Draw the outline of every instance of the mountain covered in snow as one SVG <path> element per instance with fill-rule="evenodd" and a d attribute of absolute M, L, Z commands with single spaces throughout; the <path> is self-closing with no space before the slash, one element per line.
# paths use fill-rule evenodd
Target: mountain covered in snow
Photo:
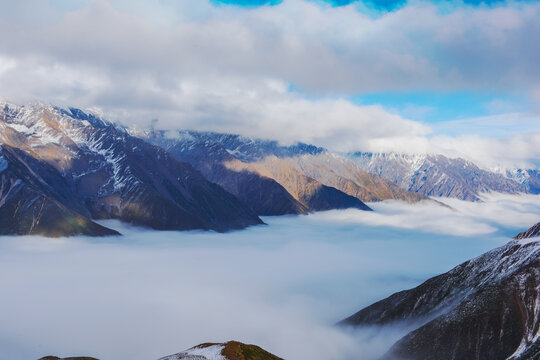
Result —
<path fill-rule="evenodd" d="M 345 320 L 340 324 L 356 327 L 392 327 L 411 328 L 410 332 L 393 345 L 383 359 L 433 360 L 453 360 L 457 359 L 480 360 L 524 360 L 540 358 L 540 238 L 528 240 L 516 240 L 460 265 L 446 273 L 430 279 L 416 288 L 396 293 L 385 299 L 363 309 Z"/>
<path fill-rule="evenodd" d="M 530 170 L 531 176 L 522 174 L 519 182 L 517 173 L 512 179 L 505 175 L 480 168 L 472 162 L 459 158 L 451 158 L 441 155 L 434 155 L 426 154 L 416 155 L 392 153 L 370 153 L 356 152 L 348 156 L 363 169 L 368 172 L 376 174 L 394 183 L 403 189 L 428 196 L 441 197 L 451 197 L 471 201 L 479 201 L 481 193 L 490 191 L 507 193 L 538 192 L 538 184 L 534 177 L 534 171 Z"/>
<path fill-rule="evenodd" d="M 513 169 L 509 170 L 505 170 L 504 173 L 505 176 L 525 186 L 529 193 L 536 194 L 540 194 L 540 170 L 534 169 Z"/>
<path fill-rule="evenodd" d="M 164 148 L 179 159 L 190 163 L 206 176 L 240 198 L 255 212 L 260 215 L 275 215 L 304 213 L 310 211 L 352 207 L 367 210 L 364 202 L 398 199 L 413 202 L 427 199 L 425 196 L 405 191 L 394 184 L 375 175 L 366 173 L 352 161 L 316 146 L 299 143 L 289 146 L 280 145 L 276 142 L 234 135 L 208 132 L 184 131 L 150 131 L 141 136 L 154 144 Z"/>
<path fill-rule="evenodd" d="M 263 223 L 256 215 L 234 196 L 219 186 L 207 180 L 189 164 L 179 161 L 163 149 L 131 135 L 123 128 L 103 120 L 94 114 L 71 108 L 65 109 L 47 105 L 18 106 L 11 104 L 0 104 L 0 142 L 2 146 L 2 154 L 0 162 L 0 222 L 14 224 L 4 232 L 18 234 L 41 234 L 51 236 L 83 234 L 94 235 L 107 235 L 114 231 L 105 231 L 90 219 L 118 219 L 125 222 L 161 230 L 184 230 L 199 229 L 225 231 Z M 51 217 L 56 221 L 43 221 Z"/>

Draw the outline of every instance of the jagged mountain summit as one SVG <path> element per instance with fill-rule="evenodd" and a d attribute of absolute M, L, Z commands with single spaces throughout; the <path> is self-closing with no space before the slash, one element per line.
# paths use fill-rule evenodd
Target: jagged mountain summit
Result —
<path fill-rule="evenodd" d="M 524 360 L 540 358 L 540 238 L 523 241 L 514 240 L 503 246 L 462 264 L 446 273 L 430 279 L 416 288 L 397 293 L 364 309 L 344 320 L 341 324 L 358 327 L 365 326 L 406 326 L 414 328 L 394 345 L 382 359 L 433 360 L 469 359 L 474 360 Z"/>
<path fill-rule="evenodd" d="M 362 202 L 395 199 L 410 201 L 418 201 L 428 199 L 424 196 L 405 191 L 394 184 L 375 175 L 366 173 L 350 160 L 329 152 L 322 148 L 301 143 L 290 146 L 283 146 L 274 141 L 269 141 L 233 135 L 208 132 L 184 131 L 149 131 L 142 136 L 149 141 L 166 149 L 177 158 L 190 163 L 206 176 L 243 200 L 259 215 L 277 215 L 338 208 L 354 207 L 368 210 Z"/>
<path fill-rule="evenodd" d="M 540 223 L 537 223 L 537 224 L 533 226 L 529 229 L 515 236 L 514 239 L 527 239 L 529 238 L 540 237 Z"/>
<path fill-rule="evenodd" d="M 504 171 L 504 175 L 509 178 L 523 185 L 527 188 L 529 193 L 536 194 L 540 194 L 540 171 L 535 169 L 513 169 Z"/>
<path fill-rule="evenodd" d="M 199 229 L 225 231 L 263 223 L 256 215 L 234 196 L 219 186 L 208 181 L 189 164 L 179 161 L 164 150 L 129 134 L 124 128 L 105 121 L 93 114 L 72 108 L 65 109 L 46 105 L 19 106 L 5 103 L 0 109 L 0 141 L 4 147 L 15 149 L 48 166 L 47 171 L 55 173 L 54 177 L 64 179 L 62 186 L 70 191 L 71 204 L 61 203 L 72 211 L 87 218 L 102 219 L 114 218 L 130 223 L 160 230 L 184 230 Z M 60 200 L 55 196 L 62 191 L 56 183 L 47 182 L 36 169 L 26 167 L 44 181 L 39 181 L 42 185 L 56 191 L 47 193 L 47 199 Z M 14 184 L 17 180 L 7 179 L 10 172 L 6 172 L 6 163 L 3 159 L 1 176 L 4 182 Z M 6 188 L 2 188 L 2 198 L 14 199 L 14 193 L 8 193 Z M 65 233 L 61 231 L 50 235 L 75 235 L 77 231 Z M 1 205 L 3 209 L 9 202 L 4 201 Z M 63 216 L 68 223 L 69 216 Z M 8 161 L 7 169 L 11 169 Z M 32 203 L 32 198 L 26 200 Z M 9 212 L 3 216 L 10 216 Z"/>
<path fill-rule="evenodd" d="M 376 174 L 407 190 L 428 196 L 441 197 L 450 197 L 472 201 L 479 201 L 481 193 L 489 191 L 516 194 L 522 192 L 532 192 L 532 188 L 524 183 L 520 183 L 501 174 L 481 169 L 472 162 L 458 158 L 451 158 L 441 155 L 431 155 L 427 154 L 415 155 L 392 153 L 366 153 L 358 152 L 349 155 L 361 168 L 368 172 Z"/>

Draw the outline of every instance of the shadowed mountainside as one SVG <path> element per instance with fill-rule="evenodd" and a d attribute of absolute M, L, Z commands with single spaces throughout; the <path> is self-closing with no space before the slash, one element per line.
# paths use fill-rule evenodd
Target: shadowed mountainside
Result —
<path fill-rule="evenodd" d="M 460 265 L 448 272 L 430 279 L 416 288 L 397 293 L 364 309 L 344 320 L 340 324 L 358 327 L 375 325 L 379 326 L 412 325 L 417 329 L 410 332 L 395 344 L 383 358 L 387 359 L 430 360 L 470 359 L 474 360 L 537 359 L 540 355 L 540 241 L 529 241 L 524 242 L 514 241 Z"/>
<path fill-rule="evenodd" d="M 50 165 L 34 158 L 23 151 L 5 145 L 0 148 L 0 158 L 4 162 L 4 167 L 0 174 L 0 234 L 14 234 L 21 235 L 25 234 L 49 236 L 50 237 L 80 235 L 98 236 L 113 235 L 120 235 L 115 231 L 104 227 L 90 220 L 90 213 L 82 204 L 81 199 L 73 193 L 64 178 Z"/>

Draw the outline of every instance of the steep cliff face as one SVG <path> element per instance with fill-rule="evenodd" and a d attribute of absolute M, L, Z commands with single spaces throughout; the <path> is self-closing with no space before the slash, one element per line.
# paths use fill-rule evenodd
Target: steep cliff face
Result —
<path fill-rule="evenodd" d="M 453 159 L 440 155 L 414 155 L 390 153 L 354 153 L 349 156 L 365 171 L 376 174 L 394 183 L 403 189 L 428 196 L 445 197 L 452 197 L 464 200 L 478 201 L 481 193 L 490 191 L 510 193 L 528 192 L 528 187 L 500 174 L 481 169 L 471 162 L 458 158 Z"/>
<path fill-rule="evenodd" d="M 344 320 L 342 324 L 351 326 L 413 324 L 416 328 L 396 343 L 383 358 L 388 359 L 476 359 L 480 360 L 527 359 L 540 357 L 540 240 L 530 240 L 525 242 L 515 241 L 462 264 L 447 273 L 431 279 L 414 289 L 397 293 L 364 309 Z"/>
<path fill-rule="evenodd" d="M 114 218 L 131 223 L 157 229 L 178 230 L 201 229 L 224 231 L 262 223 L 260 219 L 237 198 L 217 185 L 208 181 L 190 165 L 179 161 L 162 149 L 130 135 L 125 129 L 102 120 L 96 116 L 76 109 L 61 109 L 50 106 L 37 105 L 28 107 L 5 105 L 1 114 L 0 123 L 4 130 L 0 135 L 0 141 L 9 146 L 20 149 L 32 157 L 53 167 L 65 181 L 65 186 L 82 201 L 72 210 L 85 211 L 92 217 L 101 219 Z"/>

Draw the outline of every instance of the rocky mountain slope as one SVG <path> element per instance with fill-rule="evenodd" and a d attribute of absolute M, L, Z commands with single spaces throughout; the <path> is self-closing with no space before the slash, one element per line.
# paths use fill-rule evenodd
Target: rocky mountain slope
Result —
<path fill-rule="evenodd" d="M 226 343 L 207 343 L 199 345 L 179 353 L 161 358 L 158 360 L 284 360 L 255 345 L 249 345 L 234 341 L 230 341 Z M 90 357 L 75 357 L 61 358 L 54 356 L 47 356 L 38 360 L 98 360 Z"/>
<path fill-rule="evenodd" d="M 396 199 L 411 201 L 425 200 L 425 196 L 405 191 L 394 184 L 375 175 L 367 173 L 350 160 L 330 153 L 324 149 L 304 144 L 298 144 L 291 146 L 281 146 L 275 142 L 232 135 L 207 132 L 181 131 L 173 132 L 151 131 L 141 136 L 155 144 L 163 147 L 180 160 L 189 162 L 206 176 L 240 198 L 246 193 L 250 193 L 252 210 L 261 215 L 276 215 L 290 213 L 301 213 L 312 210 L 323 210 L 333 208 L 355 207 L 365 208 L 352 198 L 353 197 L 363 202 Z"/>
<path fill-rule="evenodd" d="M 383 358 L 388 359 L 432 360 L 459 359 L 484 360 L 513 359 L 539 359 L 540 352 L 540 239 L 524 241 L 512 241 L 475 259 L 466 262 L 446 273 L 430 279 L 416 288 L 397 293 L 364 309 L 345 320 L 340 324 L 354 326 L 411 326 L 415 328 L 395 344 Z"/>
<path fill-rule="evenodd" d="M 537 223 L 537 224 L 533 226 L 529 229 L 519 234 L 514 237 L 516 239 L 526 239 L 530 238 L 539 237 L 540 235 L 540 223 Z"/>
<path fill-rule="evenodd" d="M 376 174 L 394 183 L 403 189 L 428 196 L 443 197 L 452 197 L 464 200 L 478 201 L 481 193 L 491 191 L 509 193 L 530 192 L 530 188 L 524 184 L 519 183 L 500 174 L 481 169 L 471 162 L 458 158 L 451 159 L 442 155 L 413 155 L 390 153 L 354 153 L 349 156 L 365 171 Z"/>
<path fill-rule="evenodd" d="M 233 341 L 221 344 L 209 343 L 199 345 L 180 353 L 159 359 L 160 360 L 283 360 L 255 345 L 248 345 Z"/>
<path fill-rule="evenodd" d="M 176 132 L 169 137 L 162 131 L 153 131 L 142 136 L 152 143 L 162 147 L 178 159 L 189 163 L 199 170 L 207 179 L 218 184 L 241 200 L 256 214 L 265 216 L 307 213 L 309 209 L 292 196 L 286 189 L 273 179 L 252 172 L 231 170 L 224 166 L 225 162 L 239 160 L 240 158 L 248 160 L 266 154 L 264 149 L 253 149 L 256 145 L 250 140 L 241 142 L 241 137 L 210 133 L 185 131 Z M 218 140 L 225 141 L 233 150 L 226 149 Z M 277 146 L 272 142 L 268 142 L 268 147 L 267 152 Z M 278 148 L 279 153 L 286 151 Z"/>
<path fill-rule="evenodd" d="M 337 209 L 354 208 L 365 210 L 371 209 L 356 197 L 347 194 L 333 187 L 327 186 L 300 171 L 290 164 L 288 160 L 280 159 L 272 155 L 261 162 L 244 163 L 238 160 L 224 163 L 225 167 L 236 172 L 241 172 L 254 174 L 258 174 L 265 178 L 271 178 L 281 185 L 298 201 L 308 209 L 313 211 Z"/>
<path fill-rule="evenodd" d="M 200 229 L 224 231 L 262 223 L 260 219 L 237 198 L 217 185 L 208 181 L 190 165 L 177 160 L 164 150 L 131 135 L 123 128 L 102 120 L 95 115 L 76 109 L 62 109 L 46 105 L 20 106 L 5 104 L 0 109 L 0 142 L 10 147 L 18 149 L 54 169 L 64 180 L 66 187 L 77 196 L 71 198 L 81 200 L 77 206 L 69 207 L 73 211 L 99 219 L 115 218 L 126 222 L 162 230 L 181 230 Z M 47 184 L 55 189 L 55 184 Z"/>
<path fill-rule="evenodd" d="M 258 168 L 261 173 L 275 173 L 277 169 L 289 169 L 302 174 L 319 182 L 324 185 L 333 187 L 349 195 L 357 198 L 363 201 L 370 202 L 393 199 L 414 202 L 428 199 L 425 196 L 411 192 L 405 191 L 394 184 L 376 175 L 368 173 L 363 170 L 353 162 L 338 155 L 328 152 L 324 152 L 316 155 L 308 154 L 299 155 L 294 157 L 282 158 L 271 156 L 259 161 L 250 163 L 251 166 Z"/>
<path fill-rule="evenodd" d="M 25 234 L 51 236 L 89 235 L 94 236 L 119 235 L 116 231 L 104 227 L 90 220 L 90 212 L 83 206 L 80 198 L 72 191 L 64 178 L 50 165 L 31 156 L 23 151 L 4 145 L 0 150 L 0 160 L 3 164 L 0 173 L 0 234 Z"/>

